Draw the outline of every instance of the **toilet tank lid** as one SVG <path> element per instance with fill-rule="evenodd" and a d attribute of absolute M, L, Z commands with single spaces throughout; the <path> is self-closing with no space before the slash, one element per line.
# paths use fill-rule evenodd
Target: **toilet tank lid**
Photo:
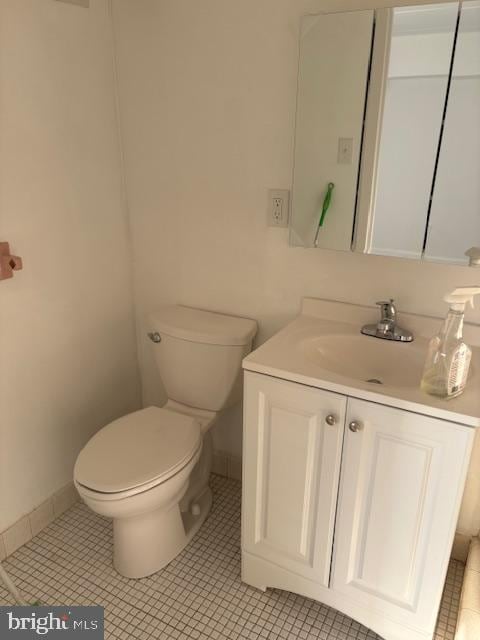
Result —
<path fill-rule="evenodd" d="M 149 329 L 177 338 L 199 343 L 228 346 L 249 345 L 257 331 L 257 324 L 254 320 L 226 315 L 214 312 L 177 305 L 168 305 L 160 308 L 148 316 Z"/>

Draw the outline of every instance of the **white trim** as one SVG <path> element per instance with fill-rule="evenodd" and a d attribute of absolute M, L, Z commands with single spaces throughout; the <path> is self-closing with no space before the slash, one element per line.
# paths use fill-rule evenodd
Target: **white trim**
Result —
<path fill-rule="evenodd" d="M 12 554 L 19 548 L 30 541 L 36 535 L 75 504 L 79 500 L 79 496 L 74 486 L 73 482 L 70 482 L 33 509 L 29 514 L 23 516 L 2 532 L 0 534 L 0 560 Z"/>

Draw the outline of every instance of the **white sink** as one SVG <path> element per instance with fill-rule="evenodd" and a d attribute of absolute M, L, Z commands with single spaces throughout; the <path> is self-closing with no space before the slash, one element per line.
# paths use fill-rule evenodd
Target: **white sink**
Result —
<path fill-rule="evenodd" d="M 427 343 L 423 338 L 408 344 L 375 338 L 362 335 L 342 334 L 325 334 L 320 336 L 305 338 L 299 342 L 299 347 L 306 358 L 318 366 L 331 372 L 360 382 L 367 382 L 373 385 L 386 385 L 394 387 L 419 387 L 426 353 Z"/>
<path fill-rule="evenodd" d="M 473 348 L 472 361 L 467 387 L 462 395 L 453 399 L 444 399 L 426 394 L 420 387 L 429 338 L 437 333 L 442 325 L 443 320 L 408 314 L 399 314 L 399 324 L 412 332 L 415 337 L 413 343 L 402 343 L 366 336 L 360 333 L 362 325 L 373 323 L 378 319 L 378 309 L 325 300 L 304 299 L 301 314 L 282 330 L 244 359 L 243 366 L 247 370 L 342 394 L 480 428 L 480 397 L 477 374 L 480 370 L 480 325 L 465 324 L 465 340 Z"/>

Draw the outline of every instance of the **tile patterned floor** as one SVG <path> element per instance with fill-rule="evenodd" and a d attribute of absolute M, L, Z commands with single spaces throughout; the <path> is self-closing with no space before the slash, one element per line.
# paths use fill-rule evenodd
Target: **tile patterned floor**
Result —
<path fill-rule="evenodd" d="M 377 635 L 351 619 L 321 604 L 287 592 L 272 590 L 262 593 L 240 582 L 240 483 L 213 475 L 214 507 L 210 516 L 191 544 L 165 569 L 151 577 L 135 581 L 123 578 L 116 573 L 111 564 L 111 522 L 94 514 L 81 504 L 76 505 L 8 559 L 4 565 L 28 600 L 40 599 L 44 604 L 99 604 L 105 607 L 106 638 L 122 640 L 166 639 L 227 640 L 379 640 Z M 448 576 L 436 640 L 452 640 L 450 633 L 456 622 L 463 567 L 460 563 L 452 563 Z M 0 587 L 0 602 L 10 602 L 8 593 Z"/>
<path fill-rule="evenodd" d="M 465 567 L 463 563 L 453 560 L 450 564 L 445 584 L 442 600 L 441 608 L 438 616 L 436 633 L 434 640 L 453 640 L 455 636 L 455 632 L 459 609 L 459 605 L 462 586 Z"/>

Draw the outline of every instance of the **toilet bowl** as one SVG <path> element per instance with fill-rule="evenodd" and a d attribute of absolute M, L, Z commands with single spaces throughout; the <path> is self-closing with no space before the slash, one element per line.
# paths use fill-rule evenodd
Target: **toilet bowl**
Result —
<path fill-rule="evenodd" d="M 236 402 L 241 396 L 241 361 L 250 350 L 256 327 L 255 321 L 179 306 L 163 307 L 149 318 L 149 328 L 155 336 L 153 350 L 169 398 L 164 408 L 150 407 L 124 416 L 104 427 L 87 443 L 78 456 L 74 471 L 74 482 L 81 498 L 94 512 L 113 519 L 114 550 L 113 563 L 118 572 L 127 577 L 138 578 L 152 574 L 164 567 L 182 551 L 206 519 L 212 503 L 212 495 L 208 483 L 211 470 L 212 452 L 211 429 L 220 411 Z"/>

